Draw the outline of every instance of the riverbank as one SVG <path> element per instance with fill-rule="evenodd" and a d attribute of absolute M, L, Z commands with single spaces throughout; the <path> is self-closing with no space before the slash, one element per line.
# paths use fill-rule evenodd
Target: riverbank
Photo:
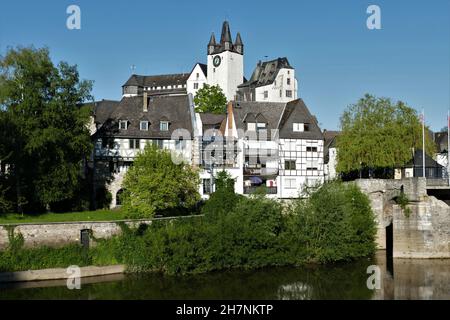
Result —
<path fill-rule="evenodd" d="M 375 257 L 359 259 L 351 262 L 322 265 L 309 265 L 295 268 L 291 267 L 275 267 L 252 270 L 229 270 L 204 274 L 177 276 L 163 275 L 159 273 L 117 274 L 108 276 L 90 277 L 81 279 L 81 290 L 68 290 L 66 280 L 56 280 L 8 283 L 0 283 L 0 300 L 17 299 L 31 300 L 40 299 L 50 300 L 59 299 L 137 300 L 163 300 L 167 299 L 182 300 L 222 300 L 237 299 L 256 300 L 275 299 L 292 300 L 315 299 L 372 299 L 376 300 L 407 299 L 450 299 L 450 260 L 393 259 L 394 276 L 388 273 L 384 251 L 378 251 Z M 366 284 L 368 276 L 366 268 L 372 264 L 380 267 L 382 279 L 380 290 L 369 290 Z"/>
<path fill-rule="evenodd" d="M 51 269 L 31 270 L 25 271 L 0 273 L 0 283 L 23 282 L 28 282 L 50 280 L 54 280 L 67 279 L 74 275 L 66 268 L 55 268 Z M 94 266 L 80 267 L 80 277 L 82 278 L 103 276 L 117 274 L 121 274 L 125 272 L 125 265 L 114 265 L 112 266 Z"/>

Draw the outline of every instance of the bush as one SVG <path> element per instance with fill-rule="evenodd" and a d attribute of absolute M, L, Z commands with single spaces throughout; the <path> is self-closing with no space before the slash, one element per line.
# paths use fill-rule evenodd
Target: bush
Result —
<path fill-rule="evenodd" d="M 375 224 L 368 198 L 355 185 L 332 182 L 324 185 L 309 195 L 308 199 L 298 200 L 283 214 L 281 204 L 274 200 L 268 199 L 261 195 L 246 197 L 238 196 L 228 187 L 219 188 L 207 202 L 202 211 L 206 215 L 197 217 L 154 221 L 149 225 L 142 224 L 134 230 L 121 223 L 122 234 L 106 240 L 99 240 L 96 247 L 91 248 L 88 255 L 83 255 L 80 247 L 74 246 L 58 249 L 49 249 L 19 250 L 19 254 L 13 255 L 7 252 L 0 255 L 0 270 L 36 267 L 66 267 L 71 264 L 84 265 L 90 263 L 98 265 L 113 264 L 126 264 L 129 271 L 138 272 L 155 271 L 170 274 L 187 274 L 234 268 L 257 268 L 269 266 L 301 265 L 312 262 L 322 263 L 349 260 L 371 255 L 375 250 Z"/>
<path fill-rule="evenodd" d="M 142 153 L 137 156 L 132 167 L 127 172 L 124 179 L 123 187 L 124 189 L 122 209 L 128 218 L 151 218 L 159 211 L 177 208 L 189 208 L 193 206 L 200 200 L 200 196 L 198 192 L 199 178 L 197 171 L 187 164 L 183 162 L 178 164 L 173 161 L 171 153 L 167 150 L 161 150 L 153 145 L 147 145 Z"/>
<path fill-rule="evenodd" d="M 366 256 L 374 253 L 375 247 L 376 224 L 368 197 L 360 191 L 355 184 L 345 184 L 336 181 L 334 182 L 326 183 L 306 200 L 297 200 L 291 210 L 291 228 L 290 232 L 293 239 L 304 247 L 307 251 L 307 255 L 312 261 L 325 262 L 345 260 Z"/>

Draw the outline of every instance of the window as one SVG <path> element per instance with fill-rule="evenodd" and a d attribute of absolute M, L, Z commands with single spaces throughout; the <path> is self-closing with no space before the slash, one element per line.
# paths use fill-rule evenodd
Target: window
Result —
<path fill-rule="evenodd" d="M 294 189 L 298 188 L 296 186 L 296 179 L 292 179 L 293 178 L 289 179 L 285 179 L 285 186 L 284 184 L 285 189 Z"/>
<path fill-rule="evenodd" d="M 210 194 L 212 193 L 212 189 L 211 180 L 209 179 L 203 179 L 203 194 Z"/>
<path fill-rule="evenodd" d="M 266 129 L 266 123 L 257 123 L 257 130 L 262 130 Z"/>
<path fill-rule="evenodd" d="M 293 123 L 293 131 L 296 132 L 301 132 L 305 131 L 304 128 L 304 124 L 302 123 Z"/>
<path fill-rule="evenodd" d="M 267 99 L 268 97 L 268 91 L 264 91 L 264 99 Z"/>
<path fill-rule="evenodd" d="M 141 121 L 140 124 L 140 130 L 144 131 L 148 131 L 148 121 Z"/>
<path fill-rule="evenodd" d="M 309 152 L 317 152 L 318 150 L 318 148 L 316 147 L 306 147 L 306 151 Z"/>
<path fill-rule="evenodd" d="M 296 161 L 294 160 L 285 160 L 285 170 L 296 170 Z"/>
<path fill-rule="evenodd" d="M 291 79 L 289 78 L 287 78 L 287 85 L 290 85 L 291 83 Z"/>
<path fill-rule="evenodd" d="M 247 130 L 250 131 L 256 131 L 256 123 L 247 123 Z"/>
<path fill-rule="evenodd" d="M 186 140 L 183 140 L 181 137 L 180 140 L 176 140 L 175 142 L 175 146 L 176 150 L 182 150 L 186 148 Z"/>
<path fill-rule="evenodd" d="M 129 139 L 129 149 L 140 149 L 140 140 L 138 139 Z"/>
<path fill-rule="evenodd" d="M 281 99 L 282 95 L 282 90 L 280 88 L 279 92 L 279 96 Z"/>
<path fill-rule="evenodd" d="M 159 149 L 163 149 L 164 145 L 164 140 L 156 140 L 156 144 Z"/>
<path fill-rule="evenodd" d="M 169 122 L 167 121 L 160 121 L 160 131 L 167 131 L 169 130 L 168 126 L 169 128 Z"/>
<path fill-rule="evenodd" d="M 198 89 L 199 88 L 199 84 L 198 83 L 194 83 L 194 89 Z"/>
<path fill-rule="evenodd" d="M 119 129 L 122 130 L 127 130 L 128 125 L 128 121 L 126 120 L 120 120 L 119 123 Z"/>
<path fill-rule="evenodd" d="M 286 97 L 291 98 L 292 96 L 292 90 L 286 90 Z"/>
<path fill-rule="evenodd" d="M 196 73 L 196 77 L 198 80 L 199 77 L 199 73 Z"/>

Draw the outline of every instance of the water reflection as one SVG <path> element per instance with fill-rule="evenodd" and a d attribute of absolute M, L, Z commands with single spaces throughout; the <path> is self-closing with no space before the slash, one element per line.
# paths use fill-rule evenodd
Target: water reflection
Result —
<path fill-rule="evenodd" d="M 384 252 L 380 252 L 374 258 L 361 260 L 351 263 L 322 266 L 308 266 L 300 268 L 271 268 L 254 271 L 237 270 L 184 277 L 170 277 L 157 274 L 129 275 L 118 275 L 106 277 L 82 279 L 82 290 L 68 290 L 65 286 L 65 281 L 40 282 L 16 284 L 0 287 L 0 299 L 292 299 L 296 300 L 311 299 L 450 299 L 450 260 L 394 260 L 395 278 L 386 270 L 386 257 Z M 379 265 L 382 271 L 382 284 L 380 290 L 369 290 L 366 285 L 367 277 L 367 267 L 374 264 Z"/>

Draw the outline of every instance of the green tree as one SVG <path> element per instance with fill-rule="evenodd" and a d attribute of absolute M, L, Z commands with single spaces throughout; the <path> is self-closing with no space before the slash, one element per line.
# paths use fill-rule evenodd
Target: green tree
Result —
<path fill-rule="evenodd" d="M 422 126 L 416 111 L 400 101 L 393 103 L 389 98 L 378 98 L 371 95 L 365 95 L 358 103 L 351 105 L 346 109 L 341 118 L 341 126 L 342 134 L 337 138 L 338 159 L 337 170 L 342 173 L 365 169 L 393 168 L 404 165 L 413 158 L 413 149 L 422 149 Z M 426 135 L 426 153 L 432 155 L 436 147 L 430 135 Z"/>
<path fill-rule="evenodd" d="M 202 113 L 206 113 L 225 114 L 226 112 L 226 108 L 227 100 L 221 88 L 217 85 L 213 86 L 206 85 L 198 90 L 196 95 L 194 99 L 194 102 L 196 106 L 196 112 Z"/>
<path fill-rule="evenodd" d="M 187 163 L 172 160 L 172 156 L 170 151 L 163 149 L 159 149 L 153 145 L 147 145 L 143 151 L 136 158 L 133 165 L 127 172 L 125 176 L 123 185 L 124 191 L 122 208 L 127 216 L 131 218 L 151 218 L 156 212 L 167 209 L 186 208 L 191 208 L 200 200 L 200 196 L 198 192 L 199 180 L 198 172 Z"/>
<path fill-rule="evenodd" d="M 83 160 L 91 153 L 92 146 L 87 125 L 90 113 L 88 106 L 80 107 L 85 102 L 91 100 L 92 81 L 80 80 L 77 68 L 61 61 L 56 67 L 52 62 L 47 48 L 37 49 L 32 47 L 20 48 L 9 49 L 4 57 L 0 57 L 0 137 L 0 158 L 9 168 L 9 181 L 15 193 L 14 201 L 18 211 L 23 211 L 23 206 L 27 204 L 25 209 L 35 211 L 75 197 L 81 178 Z"/>

